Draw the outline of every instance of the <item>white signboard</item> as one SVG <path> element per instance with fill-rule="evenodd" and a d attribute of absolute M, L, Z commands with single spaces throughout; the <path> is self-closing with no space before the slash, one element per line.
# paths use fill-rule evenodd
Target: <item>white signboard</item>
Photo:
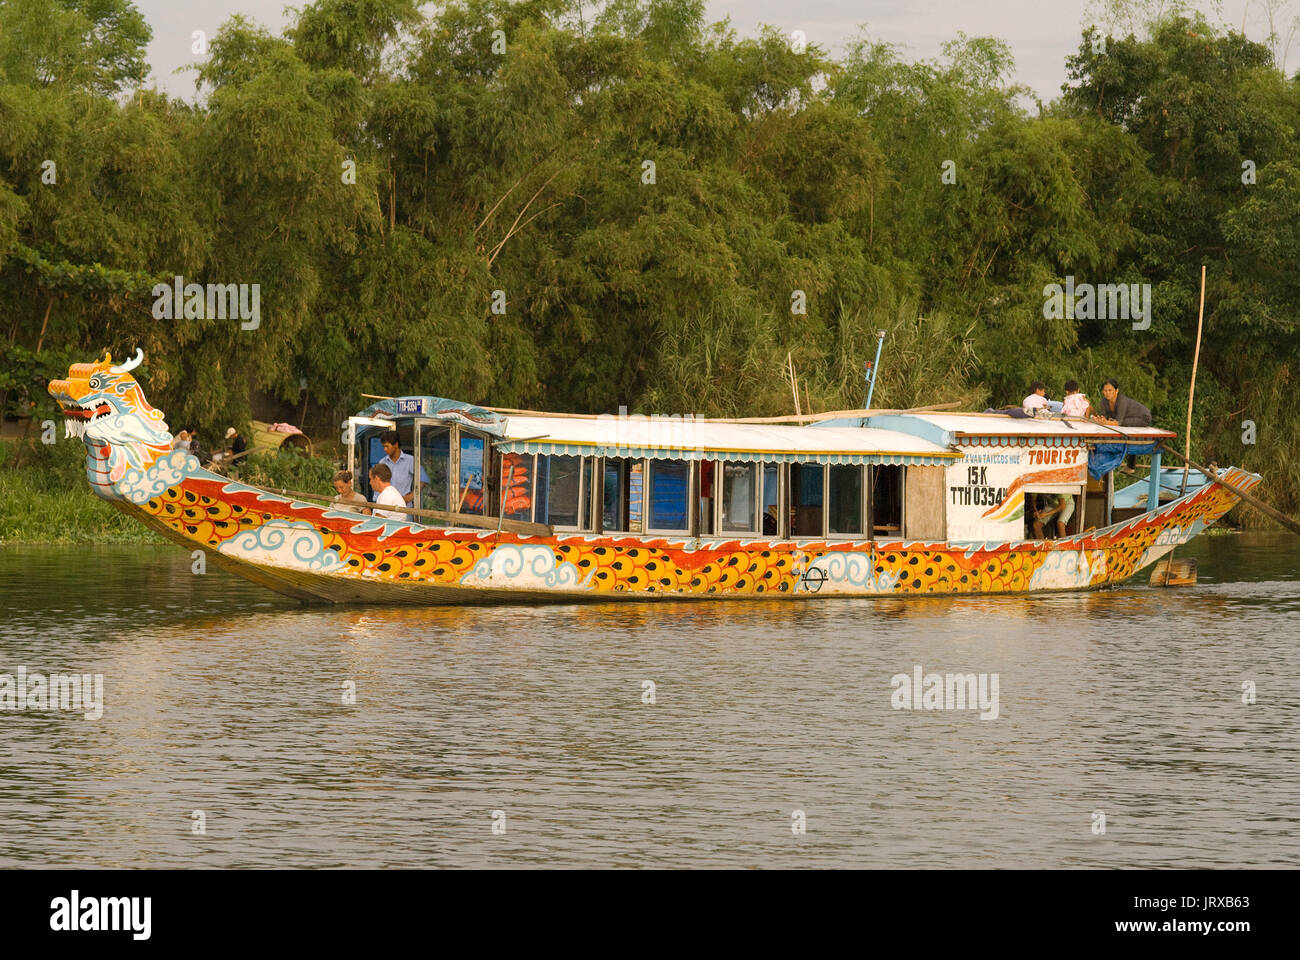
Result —
<path fill-rule="evenodd" d="M 946 467 L 948 540 L 1005 542 L 1025 538 L 1024 515 L 1025 490 L 1072 483 L 1080 486 L 1086 482 L 1086 447 L 972 446 L 964 448 L 965 456 Z"/>

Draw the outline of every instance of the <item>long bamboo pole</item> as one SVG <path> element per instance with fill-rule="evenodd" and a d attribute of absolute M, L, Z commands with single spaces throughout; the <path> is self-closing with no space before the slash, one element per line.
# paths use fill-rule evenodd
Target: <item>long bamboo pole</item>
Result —
<path fill-rule="evenodd" d="M 1198 312 L 1198 324 L 1193 366 L 1189 391 L 1189 399 L 1185 433 L 1184 474 L 1180 491 L 1180 495 L 1185 495 L 1190 461 L 1191 426 L 1195 387 L 1201 340 L 1206 280 L 1206 267 L 1203 263 L 1201 278 L 1200 304 Z"/>
<path fill-rule="evenodd" d="M 1213 483 L 1217 483 L 1224 486 L 1244 501 L 1267 515 L 1288 529 L 1300 534 L 1300 522 L 1288 517 L 1253 495 L 1229 483 L 1203 465 L 1189 460 L 1161 443 L 1161 448 L 1181 459 L 1190 467 L 1198 469 Z"/>
<path fill-rule="evenodd" d="M 699 423 L 760 424 L 801 423 L 841 418 L 860 417 L 865 414 L 877 415 L 940 412 L 950 412 L 955 415 L 970 416 L 987 416 L 979 412 L 957 411 L 953 409 L 962 405 L 962 400 L 909 408 L 857 409 L 837 410 L 814 414 L 805 414 L 768 417 L 726 418 L 694 417 L 692 422 Z M 541 411 L 519 408 L 507 408 L 477 405 L 481 409 L 500 414 L 555 419 L 600 419 L 615 416 L 611 414 L 587 414 Z M 362 398 L 389 400 L 397 398 L 377 395 L 361 394 Z"/>
<path fill-rule="evenodd" d="M 44 316 L 36 348 L 37 354 L 41 351 L 50 316 L 54 297 L 50 297 Z"/>
<path fill-rule="evenodd" d="M 787 363 L 791 385 L 796 417 L 802 414 L 799 397 L 797 377 L 792 359 L 792 353 L 788 351 L 787 358 Z"/>

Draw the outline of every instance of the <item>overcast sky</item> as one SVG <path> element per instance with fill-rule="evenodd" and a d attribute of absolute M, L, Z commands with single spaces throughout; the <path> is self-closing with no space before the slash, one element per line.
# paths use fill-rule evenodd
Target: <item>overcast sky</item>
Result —
<path fill-rule="evenodd" d="M 1030 87 L 1046 102 L 1057 95 L 1064 80 L 1064 59 L 1077 48 L 1089 0 L 767 0 L 709 0 L 707 8 L 710 21 L 728 17 L 741 35 L 755 34 L 760 24 L 772 24 L 787 32 L 803 29 L 809 42 L 824 46 L 837 54 L 864 29 L 871 38 L 902 44 L 914 59 L 938 56 L 941 44 L 960 31 L 972 36 L 991 35 L 1009 42 L 1016 62 L 1015 80 Z M 204 30 L 209 38 L 230 15 L 240 13 L 277 32 L 289 21 L 283 0 L 192 0 L 184 5 L 172 0 L 135 0 L 154 31 L 148 54 L 156 83 L 171 94 L 189 99 L 194 97 L 194 72 L 175 73 L 177 68 L 198 59 L 191 50 L 193 31 Z M 1249 0 L 1224 0 L 1223 19 L 1239 28 Z M 1258 40 L 1266 31 L 1253 13 L 1246 32 Z M 1290 5 L 1300 14 L 1300 0 Z M 1251 10 L 1258 10 L 1260 2 L 1255 0 Z"/>

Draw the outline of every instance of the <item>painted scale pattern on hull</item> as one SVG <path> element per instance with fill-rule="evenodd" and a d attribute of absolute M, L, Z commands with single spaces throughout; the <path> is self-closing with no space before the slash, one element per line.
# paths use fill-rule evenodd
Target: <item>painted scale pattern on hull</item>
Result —
<path fill-rule="evenodd" d="M 572 534 L 546 540 L 490 531 L 450 531 L 344 513 L 270 495 L 197 469 L 180 484 L 135 507 L 173 539 L 219 552 L 224 558 L 260 567 L 259 581 L 274 587 L 275 572 L 312 574 L 311 596 L 335 600 L 328 585 L 363 581 L 437 590 L 441 603 L 477 593 L 638 597 L 881 595 L 1024 592 L 1095 587 L 1120 581 L 1202 530 L 1234 505 L 1237 497 L 1217 485 L 1120 525 L 1062 541 L 959 545 L 917 542 L 792 542 L 650 539 Z M 1247 489 L 1259 481 L 1254 474 L 1233 470 L 1233 482 Z"/>

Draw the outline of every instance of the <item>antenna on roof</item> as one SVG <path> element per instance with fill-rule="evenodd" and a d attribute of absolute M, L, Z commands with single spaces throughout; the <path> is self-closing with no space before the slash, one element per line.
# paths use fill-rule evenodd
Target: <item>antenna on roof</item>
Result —
<path fill-rule="evenodd" d="M 867 386 L 866 399 L 864 405 L 864 410 L 870 410 L 871 403 L 878 372 L 878 365 L 886 333 L 883 329 L 877 332 L 878 339 L 875 361 L 865 361 L 864 366 L 865 381 Z"/>
<path fill-rule="evenodd" d="M 802 414 L 798 390 L 798 379 L 792 359 L 792 352 L 787 352 L 787 373 L 792 391 L 796 416 L 801 416 Z"/>

